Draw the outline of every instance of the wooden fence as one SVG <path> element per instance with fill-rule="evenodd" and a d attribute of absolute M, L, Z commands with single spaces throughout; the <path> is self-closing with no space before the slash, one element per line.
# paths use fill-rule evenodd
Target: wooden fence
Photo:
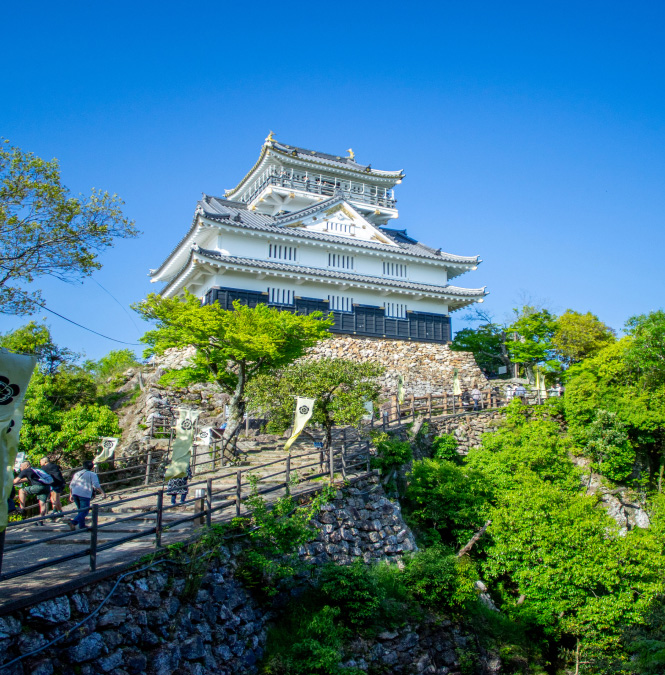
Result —
<path fill-rule="evenodd" d="M 252 494 L 252 475 L 268 467 L 274 466 L 276 470 L 269 474 L 256 477 L 256 494 L 263 495 L 282 490 L 288 492 L 295 490 L 300 494 L 318 489 L 320 478 L 327 478 L 331 485 L 337 476 L 345 481 L 348 476 L 360 477 L 370 472 L 370 444 L 366 441 L 353 441 L 331 449 L 325 454 L 319 449 L 289 456 L 261 464 L 238 469 L 189 483 L 188 488 L 194 491 L 195 497 L 185 500 L 184 504 L 194 504 L 195 514 L 168 521 L 168 528 L 197 520 L 199 526 L 210 527 L 214 521 L 223 521 L 242 514 L 244 501 Z M 104 503 L 93 503 L 90 508 L 89 542 L 83 549 L 61 556 L 1 573 L 3 554 L 25 551 L 22 557 L 30 558 L 30 549 L 51 542 L 81 535 L 81 531 L 70 531 L 47 536 L 34 541 L 18 543 L 5 547 L 5 534 L 11 534 L 18 527 L 51 519 L 51 516 L 30 518 L 22 521 L 9 523 L 7 530 L 0 534 L 0 582 L 23 576 L 80 558 L 88 557 L 90 570 L 97 570 L 97 553 L 117 547 L 131 541 L 153 536 L 155 549 L 161 548 L 164 529 L 164 514 L 183 505 L 164 505 L 164 486 L 152 491 Z M 155 522 L 141 530 L 99 545 L 97 536 L 110 526 L 139 520 L 150 519 Z M 120 516 L 110 510 L 146 498 L 154 504 L 130 516 Z M 311 462 L 292 467 L 293 461 L 311 457 Z M 310 483 L 313 490 L 298 491 L 297 487 Z M 297 473 L 307 469 L 315 470 L 313 474 L 302 476 Z M 68 518 L 87 509 L 66 511 Z M 261 482 L 270 480 L 274 484 L 260 488 Z M 213 464 L 207 471 L 214 471 L 214 460 L 198 465 Z"/>

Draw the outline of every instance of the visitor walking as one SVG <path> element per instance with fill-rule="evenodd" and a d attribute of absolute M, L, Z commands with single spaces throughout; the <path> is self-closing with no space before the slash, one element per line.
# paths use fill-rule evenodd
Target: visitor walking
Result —
<path fill-rule="evenodd" d="M 56 463 L 52 462 L 50 457 L 45 456 L 40 459 L 40 468 L 52 477 L 53 481 L 50 486 L 50 499 L 55 518 L 62 517 L 61 495 L 64 489 L 66 484 L 60 468 Z"/>
<path fill-rule="evenodd" d="M 512 385 L 513 384 L 508 384 L 505 391 L 506 403 L 510 403 L 513 398 L 514 394 L 514 389 Z"/>
<path fill-rule="evenodd" d="M 32 468 L 29 461 L 24 461 L 20 466 L 20 472 L 13 482 L 14 486 L 20 484 L 27 482 L 27 485 L 22 486 L 19 490 L 19 500 L 21 513 L 23 514 L 26 508 L 27 495 L 31 495 L 37 498 L 39 505 L 40 516 L 47 516 L 47 505 L 50 494 L 50 486 L 52 482 L 52 478 L 47 473 L 40 469 Z M 38 525 L 44 525 L 43 521 L 38 521 Z"/>
<path fill-rule="evenodd" d="M 188 465 L 185 477 L 173 478 L 168 481 L 166 493 L 171 496 L 171 504 L 175 506 L 177 495 L 180 495 L 180 502 L 184 504 L 188 493 L 188 480 L 192 478 L 191 468 Z"/>
<path fill-rule="evenodd" d="M 527 391 L 523 384 L 519 383 L 516 388 L 515 387 L 514 396 L 518 398 L 524 403 L 526 402 L 526 397 Z"/>
<path fill-rule="evenodd" d="M 473 400 L 473 407 L 474 411 L 479 411 L 482 407 L 482 392 L 475 385 L 471 393 L 471 397 Z"/>
<path fill-rule="evenodd" d="M 69 520 L 69 526 L 71 530 L 80 529 L 86 529 L 85 519 L 89 510 L 92 499 L 96 491 L 100 493 L 102 497 L 106 496 L 104 491 L 101 487 L 98 476 L 92 471 L 94 464 L 91 460 L 86 460 L 82 463 L 83 469 L 74 474 L 70 483 L 70 502 L 74 502 L 79 510 L 75 518 Z"/>
<path fill-rule="evenodd" d="M 466 412 L 471 406 L 471 396 L 468 390 L 468 389 L 465 388 L 462 393 L 461 395 L 461 399 L 463 407 L 463 408 Z"/>

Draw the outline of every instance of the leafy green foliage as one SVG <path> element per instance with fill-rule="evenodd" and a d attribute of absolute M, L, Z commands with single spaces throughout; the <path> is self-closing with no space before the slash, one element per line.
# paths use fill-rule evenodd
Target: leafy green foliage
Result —
<path fill-rule="evenodd" d="M 413 451 L 410 443 L 402 440 L 386 432 L 378 432 L 373 435 L 373 441 L 378 454 L 372 460 L 372 467 L 381 469 L 384 473 L 388 473 L 412 460 Z"/>
<path fill-rule="evenodd" d="M 5 334 L 0 334 L 0 346 L 13 352 L 32 355 L 36 357 L 41 371 L 53 375 L 61 366 L 73 363 L 78 358 L 77 354 L 66 348 L 61 348 L 54 343 L 48 326 L 31 321 L 29 323 Z"/>
<path fill-rule="evenodd" d="M 665 384 L 665 313 L 662 309 L 646 315 L 635 316 L 628 320 L 626 327 L 627 331 L 631 338 L 625 358 L 627 366 L 632 372 L 636 373 L 647 387 L 652 387 Z"/>
<path fill-rule="evenodd" d="M 552 338 L 552 343 L 564 363 L 568 365 L 575 363 L 598 353 L 601 349 L 615 341 L 615 332 L 589 311 L 585 315 L 569 309 L 558 318 L 556 328 Z"/>
<path fill-rule="evenodd" d="M 495 374 L 500 366 L 510 367 L 510 360 L 505 346 L 506 336 L 505 329 L 501 326 L 492 322 L 479 325 L 476 329 L 466 328 L 456 332 L 450 348 L 454 351 L 464 351 L 473 353 L 478 366 L 482 369 Z"/>
<path fill-rule="evenodd" d="M 519 339 L 509 339 L 506 343 L 512 362 L 523 364 L 529 369 L 541 364 L 548 372 L 558 372 L 560 368 L 554 349 L 553 338 L 557 329 L 557 318 L 547 310 L 538 310 L 530 306 L 524 306 L 518 313 L 516 309 L 517 318 L 507 330 Z"/>
<path fill-rule="evenodd" d="M 616 413 L 603 410 L 597 410 L 594 419 L 586 428 L 587 437 L 586 454 L 591 455 L 594 461 L 593 469 L 613 481 L 623 481 L 631 474 L 635 461 L 635 452 L 630 442 L 624 425 L 620 422 Z"/>
<path fill-rule="evenodd" d="M 196 296 L 186 292 L 183 297 L 167 298 L 151 293 L 146 300 L 134 306 L 144 319 L 157 322 L 156 328 L 147 332 L 141 339 L 148 347 L 144 355 L 159 354 L 170 348 L 195 347 L 195 352 L 190 365 L 172 373 L 167 379 L 172 383 L 181 386 L 199 382 L 213 382 L 230 395 L 229 408 L 230 414 L 223 438 L 224 445 L 230 440 L 242 421 L 246 403 L 246 386 L 257 376 L 280 369 L 303 355 L 306 349 L 327 336 L 332 320 L 317 312 L 304 316 L 260 304 L 254 309 L 235 301 L 233 311 L 224 310 L 216 303 L 204 306 Z"/>
<path fill-rule="evenodd" d="M 442 434 L 432 439 L 432 453 L 434 458 L 440 460 L 453 460 L 458 458 L 457 447 L 458 449 L 458 443 L 453 434 Z"/>
<path fill-rule="evenodd" d="M 323 359 L 315 361 L 300 361 L 289 365 L 280 372 L 260 374 L 248 386 L 248 397 L 251 406 L 268 417 L 268 431 L 282 432 L 292 425 L 297 395 L 316 399 L 311 422 L 322 425 L 325 431 L 326 447 L 330 445 L 333 425 L 357 425 L 367 413 L 364 405 L 366 401 L 377 402 L 380 390 L 377 379 L 385 369 L 378 364 L 341 359 Z"/>
<path fill-rule="evenodd" d="M 444 460 L 425 459 L 414 463 L 408 478 L 407 495 L 410 520 L 430 538 L 458 546 L 463 545 L 485 521 L 485 504 L 491 496 L 491 486 L 481 471 Z"/>
<path fill-rule="evenodd" d="M 39 277 L 50 276 L 65 281 L 73 281 L 89 276 L 101 266 L 97 258 L 100 251 L 113 245 L 114 239 L 135 237 L 138 233 L 133 222 L 122 216 L 123 202 L 116 196 L 93 189 L 90 198 L 73 197 L 68 189 L 62 184 L 57 160 L 45 161 L 4 141 L 0 146 L 0 276 L 0 313 L 25 314 L 34 310 L 34 302 L 41 302 L 41 294 L 37 290 L 28 295 L 23 288 Z"/>
<path fill-rule="evenodd" d="M 431 608 L 441 610 L 460 610 L 467 607 L 477 599 L 478 595 L 475 585 L 478 575 L 475 566 L 467 556 L 460 558 L 449 550 L 437 545 L 420 551 L 407 560 L 404 572 L 404 582 L 407 588 L 420 603 Z"/>
<path fill-rule="evenodd" d="M 103 382 L 118 375 L 131 368 L 134 368 L 140 365 L 133 350 L 129 349 L 121 349 L 119 350 L 113 350 L 97 361 L 89 360 L 85 361 L 83 367 L 92 374 L 98 382 Z"/>

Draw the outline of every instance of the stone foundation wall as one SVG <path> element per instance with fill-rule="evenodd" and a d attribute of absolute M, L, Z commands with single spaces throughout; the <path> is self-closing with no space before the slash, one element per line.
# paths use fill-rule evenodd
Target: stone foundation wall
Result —
<path fill-rule="evenodd" d="M 375 361 L 385 366 L 386 370 L 382 383 L 385 394 L 396 394 L 399 376 L 402 376 L 405 395 L 423 396 L 429 393 L 438 394 L 452 391 L 454 369 L 458 371 L 461 386 L 471 389 L 477 384 L 481 389 L 487 388 L 487 380 L 477 365 L 473 353 L 452 351 L 448 345 L 350 336 L 336 336 L 321 342 L 309 351 L 307 358 L 311 359 L 330 358 L 343 358 L 362 361 Z"/>
<path fill-rule="evenodd" d="M 505 418 L 505 411 L 492 411 L 460 414 L 443 419 L 434 419 L 429 422 L 429 435 L 434 436 L 442 434 L 452 434 L 458 440 L 458 453 L 467 454 L 470 449 L 481 446 L 481 438 L 484 433 L 496 431 L 499 423 Z"/>
<path fill-rule="evenodd" d="M 233 549 L 222 546 L 208 568 L 192 566 L 194 574 L 203 574 L 200 586 L 188 593 L 187 570 L 168 563 L 132 575 L 123 580 L 99 613 L 74 631 L 75 624 L 99 607 L 114 586 L 112 578 L 0 618 L 0 669 L 4 675 L 97 675 L 101 672 L 114 675 L 242 675 L 257 672 L 256 664 L 262 658 L 267 634 L 267 622 L 273 617 L 274 607 L 260 606 L 234 576 L 237 555 L 243 550 L 236 544 Z M 316 537 L 299 550 L 303 562 L 317 565 L 329 561 L 345 565 L 358 558 L 368 562 L 383 560 L 397 561 L 402 554 L 417 549 L 413 535 L 402 519 L 399 504 L 387 499 L 376 474 L 338 491 L 333 501 L 324 505 L 312 522 Z M 65 637 L 48 649 L 5 670 L 1 666 L 19 655 L 30 653 L 64 632 Z"/>

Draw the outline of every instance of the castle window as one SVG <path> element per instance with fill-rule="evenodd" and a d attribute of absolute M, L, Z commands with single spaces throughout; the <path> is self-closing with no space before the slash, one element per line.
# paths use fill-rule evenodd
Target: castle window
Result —
<path fill-rule="evenodd" d="M 349 312 L 353 312 L 353 298 L 345 296 L 328 295 L 329 309 L 334 311 Z"/>
<path fill-rule="evenodd" d="M 348 223 L 333 221 L 329 221 L 326 223 L 326 227 L 329 232 L 339 233 L 352 235 L 355 234 L 355 227 L 352 223 Z"/>
<path fill-rule="evenodd" d="M 328 267 L 339 268 L 337 269 L 354 270 L 354 258 L 353 256 L 328 253 Z"/>
<path fill-rule="evenodd" d="M 293 305 L 295 297 L 294 291 L 282 288 L 268 287 L 269 303 L 274 304 Z"/>
<path fill-rule="evenodd" d="M 407 319 L 407 305 L 403 303 L 385 302 L 384 305 L 385 313 L 386 317 L 402 319 Z"/>
<path fill-rule="evenodd" d="M 383 275 L 391 277 L 400 277 L 404 278 L 407 277 L 407 265 L 399 263 L 387 262 L 383 261 Z"/>
<path fill-rule="evenodd" d="M 269 244 L 269 250 L 268 257 L 272 259 L 295 262 L 296 258 L 297 248 L 292 246 L 288 246 L 276 244 Z"/>

